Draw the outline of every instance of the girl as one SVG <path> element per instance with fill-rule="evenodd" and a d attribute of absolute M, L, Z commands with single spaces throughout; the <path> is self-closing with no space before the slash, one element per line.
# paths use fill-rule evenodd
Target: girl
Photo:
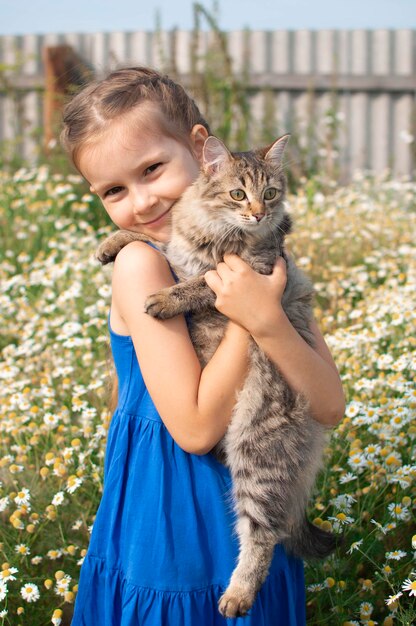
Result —
<path fill-rule="evenodd" d="M 329 426 L 337 424 L 345 408 L 338 373 L 316 323 L 312 323 L 317 349 L 310 348 L 292 327 L 280 305 L 286 278 L 284 261 L 279 259 L 271 276 L 258 275 L 236 256 L 230 255 L 205 277 L 217 296 L 216 307 L 230 319 L 226 334 L 210 362 L 201 369 L 182 317 L 160 322 L 143 313 L 145 297 L 175 282 L 169 266 L 155 246 L 133 241 L 118 254 L 114 266 L 109 324 L 112 348 L 119 381 L 119 400 L 108 433 L 103 494 L 94 525 L 88 552 L 82 567 L 72 626 L 216 626 L 243 623 L 247 626 L 301 626 L 305 621 L 303 565 L 277 545 L 270 573 L 248 617 L 225 620 L 218 612 L 217 601 L 227 585 L 238 553 L 230 492 L 230 474 L 209 452 L 226 432 L 238 391 L 246 374 L 248 342 L 251 336 L 279 368 L 291 386 L 308 398 L 314 417 Z M 142 233 L 160 242 L 169 241 L 170 214 L 183 191 L 197 178 L 203 145 L 210 131 L 199 110 L 180 85 L 145 67 L 118 70 L 99 83 L 90 84 L 67 105 L 64 115 L 63 142 L 77 167 L 100 197 L 109 216 L 118 227 Z"/>

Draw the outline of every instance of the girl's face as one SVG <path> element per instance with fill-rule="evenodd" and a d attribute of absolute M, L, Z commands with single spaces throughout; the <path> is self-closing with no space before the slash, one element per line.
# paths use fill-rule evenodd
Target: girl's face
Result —
<path fill-rule="evenodd" d="M 161 132 L 155 123 L 153 128 L 138 128 L 136 123 L 129 122 L 129 115 L 111 122 L 107 131 L 95 142 L 84 147 L 81 151 L 78 164 L 82 173 L 91 185 L 91 191 L 97 193 L 111 219 L 119 228 L 138 232 L 165 243 L 170 239 L 170 214 L 175 203 L 186 189 L 196 178 L 199 172 L 199 160 L 207 133 L 203 126 L 198 125 L 193 128 L 190 137 L 190 142 L 195 154 L 183 143 Z"/>

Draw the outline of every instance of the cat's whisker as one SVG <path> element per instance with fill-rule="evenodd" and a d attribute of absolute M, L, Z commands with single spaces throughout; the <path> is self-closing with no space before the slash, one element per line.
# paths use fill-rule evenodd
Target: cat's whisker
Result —
<path fill-rule="evenodd" d="M 286 159 L 284 164 L 281 164 L 280 169 L 281 172 L 285 172 L 290 168 L 294 166 L 299 166 L 300 164 L 300 160 L 298 159 L 292 158 L 290 159 Z"/>
<path fill-rule="evenodd" d="M 231 224 L 221 235 L 218 241 L 217 247 L 221 249 L 223 244 L 228 242 L 227 241 L 233 233 L 237 233 L 239 231 L 239 227 L 235 224 Z"/>
<path fill-rule="evenodd" d="M 233 226 L 231 224 L 227 229 L 222 232 L 218 240 L 218 242 L 217 247 L 221 249 L 222 245 L 224 242 L 226 240 L 233 230 Z"/>
<path fill-rule="evenodd" d="M 276 249 L 281 249 L 281 242 L 277 235 L 277 234 L 271 224 L 267 222 L 267 225 L 273 238 L 275 241 L 276 245 Z"/>

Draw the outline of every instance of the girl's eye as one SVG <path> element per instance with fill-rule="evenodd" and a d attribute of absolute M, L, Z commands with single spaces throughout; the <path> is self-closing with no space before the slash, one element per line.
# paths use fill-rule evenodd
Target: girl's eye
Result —
<path fill-rule="evenodd" d="M 271 200 L 275 198 L 277 194 L 277 189 L 272 187 L 269 188 L 264 191 L 264 199 L 267 200 Z"/>
<path fill-rule="evenodd" d="M 241 201 L 245 199 L 247 197 L 246 196 L 245 192 L 241 189 L 230 190 L 230 195 L 233 199 L 237 201 Z"/>
<path fill-rule="evenodd" d="M 104 198 L 105 198 L 109 196 L 113 196 L 119 193 L 123 188 L 121 186 L 117 186 L 107 190 L 104 194 Z"/>
<path fill-rule="evenodd" d="M 150 174 L 157 170 L 162 164 L 163 163 L 160 162 L 153 164 L 147 168 L 146 167 L 145 174 L 145 175 Z"/>

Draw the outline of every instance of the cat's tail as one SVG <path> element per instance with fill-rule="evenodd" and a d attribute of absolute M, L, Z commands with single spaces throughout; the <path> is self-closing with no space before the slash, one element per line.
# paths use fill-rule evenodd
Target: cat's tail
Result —
<path fill-rule="evenodd" d="M 305 518 L 303 523 L 299 525 L 295 531 L 284 543 L 285 547 L 291 554 L 304 559 L 322 559 L 326 557 L 334 551 L 339 546 L 343 543 L 343 539 L 341 535 L 336 535 L 330 532 L 326 531 L 311 523 Z"/>

